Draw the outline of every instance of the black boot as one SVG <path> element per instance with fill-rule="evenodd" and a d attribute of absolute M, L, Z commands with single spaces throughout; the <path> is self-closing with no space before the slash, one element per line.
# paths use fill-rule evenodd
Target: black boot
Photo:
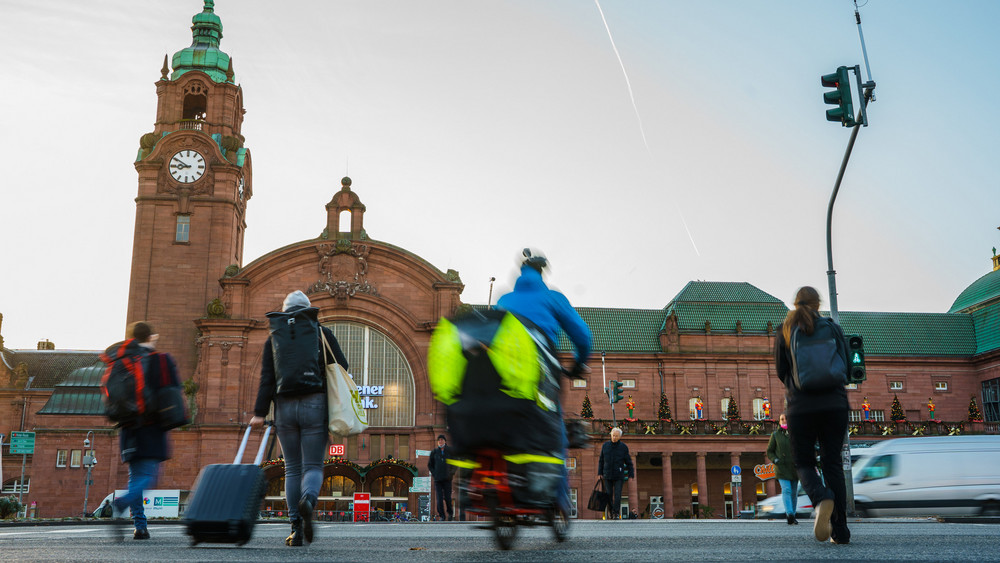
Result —
<path fill-rule="evenodd" d="M 302 520 L 302 529 L 306 542 L 312 543 L 313 539 L 313 517 L 314 505 L 312 501 L 304 498 L 298 504 L 299 515 Z"/>
<path fill-rule="evenodd" d="M 286 539 L 285 542 L 287 546 L 303 546 L 303 540 L 302 519 L 293 519 L 295 520 L 290 520 L 292 532 Z"/>
<path fill-rule="evenodd" d="M 788 525 L 792 525 L 797 523 L 793 514 L 786 514 L 786 520 Z"/>

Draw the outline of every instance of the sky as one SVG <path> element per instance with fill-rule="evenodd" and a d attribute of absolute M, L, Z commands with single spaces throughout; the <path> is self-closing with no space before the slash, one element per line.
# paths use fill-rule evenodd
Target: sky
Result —
<path fill-rule="evenodd" d="M 291 3 L 218 0 L 214 9 L 224 25 L 221 49 L 231 55 L 247 111 L 242 132 L 253 157 L 253 198 L 248 202 L 244 266 L 269 251 L 318 236 L 326 225 L 325 207 L 347 174 L 365 206 L 367 235 L 414 252 L 441 270 L 458 269 L 465 286 L 462 301 L 483 304 L 511 288 L 522 247 L 539 248 L 550 260 L 549 282 L 580 307 L 662 308 L 692 280 L 747 282 L 789 304 L 798 286 L 813 285 L 828 302 L 825 216 L 851 130 L 826 120 L 820 76 L 856 64 L 868 79 L 852 2 L 616 0 L 303 0 Z M 0 311 L 6 348 L 31 349 L 47 338 L 60 349 L 101 349 L 122 337 L 125 323 L 137 187 L 134 163 L 142 134 L 152 131 L 162 58 L 191 45 L 191 17 L 202 10 L 202 0 L 0 0 L 0 245 Z M 832 242 L 840 311 L 946 312 L 963 289 L 991 269 L 992 248 L 1000 245 L 998 189 L 1000 1 L 866 0 L 858 3 L 876 99 L 869 106 L 869 126 L 860 131 L 834 208 Z"/>

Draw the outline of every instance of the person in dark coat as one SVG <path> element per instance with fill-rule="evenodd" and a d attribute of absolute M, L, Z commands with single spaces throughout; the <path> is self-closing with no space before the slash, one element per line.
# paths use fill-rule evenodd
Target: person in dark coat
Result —
<path fill-rule="evenodd" d="M 792 451 L 798 476 L 815 509 L 814 535 L 819 542 L 831 539 L 836 544 L 849 544 L 851 535 L 847 525 L 846 513 L 847 497 L 842 455 L 842 449 L 847 432 L 849 404 L 845 388 L 840 386 L 823 393 L 807 393 L 796 388 L 794 383 L 792 352 L 789 345 L 794 330 L 798 329 L 808 335 L 813 334 L 817 322 L 829 322 L 840 340 L 836 350 L 842 355 L 843 365 L 848 365 L 846 340 L 839 325 L 821 318 L 818 312 L 820 301 L 818 292 L 813 287 L 806 286 L 799 289 L 795 298 L 795 308 L 789 311 L 778 331 L 774 349 L 777 375 L 786 388 L 786 413 Z M 815 445 L 818 440 L 823 478 L 817 472 Z"/>
<path fill-rule="evenodd" d="M 771 435 L 766 452 L 767 458 L 775 465 L 776 477 L 780 484 L 787 523 L 791 525 L 797 525 L 798 521 L 795 517 L 797 508 L 798 486 L 798 477 L 794 462 L 788 430 L 786 415 L 781 413 L 778 420 L 779 426 Z"/>
<path fill-rule="evenodd" d="M 160 464 L 170 458 L 167 431 L 161 429 L 154 419 L 147 417 L 135 423 L 121 427 L 119 436 L 121 460 L 129 466 L 128 493 L 113 500 L 118 512 L 130 509 L 134 525 L 133 538 L 139 540 L 150 539 L 143 503 L 143 491 L 154 488 L 158 478 Z M 134 355 L 139 349 L 145 354 L 141 362 L 144 384 L 149 389 L 155 391 L 163 386 L 162 382 L 166 380 L 168 385 L 180 386 L 175 360 L 168 354 L 154 352 L 159 337 L 148 322 L 141 321 L 130 324 L 126 332 L 127 340 L 122 344 L 111 345 L 105 353 L 109 358 L 114 358 L 121 350 L 124 356 Z M 167 372 L 163 378 L 162 366 L 166 366 Z"/>
<path fill-rule="evenodd" d="M 634 469 L 628 447 L 621 440 L 622 430 L 617 427 L 610 431 L 610 440 L 603 443 L 598 466 L 605 483 L 605 489 L 610 495 L 609 511 L 611 509 L 611 519 L 619 519 L 621 510 L 621 497 L 623 484 L 627 478 L 635 478 Z"/>
<path fill-rule="evenodd" d="M 275 348 L 291 345 L 269 337 L 264 345 L 259 387 L 250 426 L 262 425 L 273 401 L 274 407 L 275 428 L 285 461 L 285 495 L 292 532 L 286 539 L 286 546 L 300 546 L 313 540 L 313 515 L 323 478 L 323 464 L 328 433 L 328 406 L 326 390 L 325 366 L 321 365 L 294 368 L 275 361 Z M 349 364 L 331 330 L 319 324 L 319 328 L 334 356 L 325 355 L 322 339 L 314 333 L 319 351 L 318 363 L 338 363 L 346 370 Z M 293 314 L 306 311 L 315 321 L 317 312 L 303 291 L 294 291 L 285 298 L 282 309 L 283 313 Z M 297 358 L 288 358 L 289 363 Z"/>
<path fill-rule="evenodd" d="M 435 488 L 435 495 L 437 499 L 437 512 L 441 520 L 453 520 L 454 514 L 452 500 L 452 479 L 454 472 L 454 466 L 447 464 L 452 452 L 447 445 L 446 437 L 442 434 L 437 437 L 437 447 L 432 451 L 428 461 L 428 466 Z"/>

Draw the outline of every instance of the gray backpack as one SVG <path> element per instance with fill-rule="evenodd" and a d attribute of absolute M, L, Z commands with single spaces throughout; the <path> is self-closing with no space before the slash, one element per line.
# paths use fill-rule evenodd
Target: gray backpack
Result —
<path fill-rule="evenodd" d="M 848 372 L 846 360 L 846 350 L 841 333 L 830 319 L 817 317 L 814 323 L 814 332 L 809 336 L 796 327 L 792 331 L 790 347 L 792 360 L 792 375 L 795 388 L 806 393 L 824 393 L 846 385 Z"/>

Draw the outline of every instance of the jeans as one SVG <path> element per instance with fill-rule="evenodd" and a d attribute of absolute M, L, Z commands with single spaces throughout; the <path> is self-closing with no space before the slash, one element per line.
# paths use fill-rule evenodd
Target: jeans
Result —
<path fill-rule="evenodd" d="M 778 479 L 781 487 L 783 503 L 786 515 L 794 517 L 797 509 L 798 484 L 797 480 Z"/>
<path fill-rule="evenodd" d="M 446 520 L 454 516 L 452 500 L 452 480 L 434 480 L 435 489 L 435 493 L 437 501 L 437 513 L 442 520 Z"/>
<path fill-rule="evenodd" d="M 115 500 L 119 508 L 129 507 L 135 528 L 144 531 L 147 527 L 147 520 L 144 512 L 143 501 L 143 492 L 154 487 L 157 480 L 160 460 L 147 458 L 129 460 L 129 468 L 128 491 L 125 495 Z"/>
<path fill-rule="evenodd" d="M 327 398 L 325 392 L 306 395 L 285 397 L 279 395 L 275 399 L 275 427 L 285 461 L 285 493 L 290 521 L 299 519 L 298 502 L 308 500 L 315 506 L 323 478 L 323 462 L 327 440 Z"/>
<path fill-rule="evenodd" d="M 814 506 L 827 499 L 834 499 L 834 508 L 831 518 L 833 528 L 832 537 L 839 541 L 850 541 L 850 532 L 847 527 L 846 510 L 847 501 L 846 486 L 843 467 L 842 449 L 847 430 L 848 414 L 847 410 L 838 410 L 803 414 L 787 415 L 789 434 L 795 465 L 802 485 Z M 817 472 L 816 454 L 815 445 L 818 441 L 821 464 L 823 474 L 822 478 Z"/>

